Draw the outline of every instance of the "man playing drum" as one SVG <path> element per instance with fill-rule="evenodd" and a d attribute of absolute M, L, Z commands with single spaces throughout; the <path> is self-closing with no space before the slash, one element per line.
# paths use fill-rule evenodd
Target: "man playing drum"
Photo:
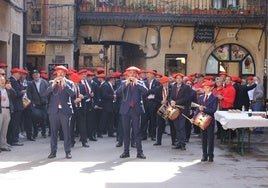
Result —
<path fill-rule="evenodd" d="M 190 112 L 189 108 L 190 104 L 190 100 L 189 93 L 191 92 L 191 88 L 183 82 L 183 79 L 184 75 L 180 73 L 178 73 L 173 76 L 174 77 L 176 82 L 175 83 L 171 88 L 170 99 L 170 106 L 173 107 L 180 106 L 180 110 L 183 115 L 180 115 L 173 121 L 176 132 L 176 137 L 177 143 L 175 143 L 175 145 L 174 149 L 177 149 L 186 150 L 185 146 L 186 144 L 185 122 L 186 120 L 185 115 L 187 116 Z"/>
<path fill-rule="evenodd" d="M 213 162 L 214 154 L 214 130 L 215 126 L 214 115 L 217 109 L 218 100 L 216 96 L 212 93 L 212 90 L 214 86 L 214 82 L 210 81 L 207 81 L 202 84 L 205 94 L 200 96 L 200 100 L 199 103 L 200 105 L 196 110 L 193 117 L 192 121 L 193 123 L 197 122 L 197 118 L 199 120 L 203 118 L 203 121 L 210 120 L 202 123 L 206 124 L 208 125 L 204 125 L 204 127 L 209 126 L 205 129 L 201 127 L 202 143 L 202 147 L 203 155 L 201 161 L 206 161 Z M 200 117 L 198 116 L 202 116 L 202 118 Z"/>

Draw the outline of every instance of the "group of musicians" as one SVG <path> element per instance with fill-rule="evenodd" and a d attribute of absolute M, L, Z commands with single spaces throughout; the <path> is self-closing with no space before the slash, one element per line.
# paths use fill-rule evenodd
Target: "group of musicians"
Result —
<path fill-rule="evenodd" d="M 175 149 L 186 150 L 186 144 L 189 140 L 192 126 L 197 115 L 198 116 L 200 111 L 212 116 L 217 108 L 217 102 L 211 93 L 214 83 L 204 82 L 199 89 L 203 91 L 198 95 L 197 90 L 192 89 L 193 79 L 187 79 L 182 73 L 177 73 L 169 77 L 163 76 L 159 77 L 159 74 L 154 70 L 143 71 L 134 66 L 127 68 L 124 74 L 111 71 L 108 76 L 104 75 L 104 70 L 97 70 L 98 74 L 96 75 L 91 71 L 84 69 L 77 72 L 68 70 L 65 66 L 57 66 L 55 69 L 54 78 L 48 82 L 47 90 L 35 96 L 37 99 L 46 95 L 47 99 L 43 101 L 47 104 L 48 124 L 50 125 L 51 145 L 51 151 L 48 158 L 56 158 L 58 134 L 64 141 L 64 148 L 67 160 L 72 158 L 71 149 L 75 144 L 75 138 L 78 134 L 83 147 L 89 147 L 88 140 L 97 141 L 97 137 L 102 138 L 105 133 L 110 137 L 115 137 L 115 131 L 118 144 L 115 146 L 120 147 L 124 144 L 124 150 L 119 158 L 125 158 L 130 157 L 129 148 L 131 146 L 137 148 L 137 158 L 146 159 L 142 147 L 142 140 L 150 139 L 155 141 L 154 146 L 162 145 L 162 135 L 165 131 L 166 124 L 170 126 L 171 142 Z M 213 161 L 213 150 L 214 146 L 212 141 L 214 133 L 214 126 L 212 120 L 210 128 L 201 131 L 203 136 L 206 140 L 203 140 L 203 156 L 202 161 Z M 40 83 L 36 82 L 32 90 L 40 91 Z M 35 99 L 28 90 L 30 101 Z M 206 149 L 207 139 L 209 144 L 208 151 Z M 192 107 L 192 101 L 196 104 L 195 108 Z M 205 99 L 205 93 L 209 98 Z M 38 70 L 35 73 L 39 74 Z"/>

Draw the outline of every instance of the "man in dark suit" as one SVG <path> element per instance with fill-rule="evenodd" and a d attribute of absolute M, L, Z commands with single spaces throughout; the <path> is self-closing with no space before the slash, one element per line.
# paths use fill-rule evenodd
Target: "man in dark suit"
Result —
<path fill-rule="evenodd" d="M 145 159 L 146 158 L 143 153 L 141 141 L 140 116 L 142 112 L 141 102 L 142 96 L 146 94 L 147 90 L 145 84 L 137 79 L 137 76 L 139 69 L 133 66 L 126 69 L 127 73 L 127 79 L 121 83 L 121 85 L 117 91 L 116 94 L 122 97 L 119 114 L 121 114 L 123 131 L 124 148 L 124 152 L 120 156 L 120 158 L 125 158 L 130 157 L 129 151 L 130 143 L 130 133 L 131 125 L 133 130 L 137 151 L 137 158 Z"/>
<path fill-rule="evenodd" d="M 50 141 L 51 147 L 51 152 L 47 158 L 56 158 L 58 133 L 60 127 L 62 127 L 63 134 L 64 138 L 64 149 L 66 154 L 66 158 L 68 159 L 72 158 L 71 153 L 70 127 L 70 121 L 73 111 L 71 102 L 71 98 L 75 96 L 74 87 L 73 82 L 65 78 L 66 72 L 69 70 L 65 67 L 61 65 L 55 67 L 56 74 L 56 78 L 49 84 L 47 91 L 49 97 L 48 110 L 49 117 L 51 130 L 51 137 Z"/>
<path fill-rule="evenodd" d="M 149 135 L 154 142 L 156 139 L 156 125 L 157 111 L 159 107 L 160 107 L 158 102 L 156 101 L 155 96 L 156 91 L 160 86 L 161 84 L 155 78 L 156 72 L 155 72 L 152 70 L 148 70 L 147 72 L 146 70 L 147 76 L 147 80 L 146 85 L 148 89 L 148 94 L 147 92 L 145 103 L 147 115 L 147 119 L 149 120 L 149 128 L 148 126 L 149 131 Z M 147 127 L 144 131 L 143 129 L 143 135 L 146 130 L 147 132 Z"/>
<path fill-rule="evenodd" d="M 159 81 L 161 84 L 161 86 L 156 91 L 155 96 L 155 100 L 159 103 L 158 108 L 159 111 L 157 117 L 156 121 L 157 123 L 157 134 L 156 141 L 153 145 L 155 146 L 163 144 L 162 143 L 162 134 L 164 133 L 166 125 L 166 122 L 167 120 L 164 114 L 166 109 L 165 107 L 169 106 L 168 105 L 169 90 L 168 85 L 169 78 L 165 76 L 162 76 Z M 165 111 L 160 111 L 163 109 Z M 160 108 L 161 105 L 161 110 Z"/>
<path fill-rule="evenodd" d="M 213 162 L 214 154 L 214 130 L 215 126 L 214 115 L 217 109 L 218 101 L 217 97 L 213 94 L 212 95 L 212 90 L 214 86 L 214 82 L 210 81 L 207 81 L 202 84 L 205 94 L 200 96 L 200 100 L 199 103 L 200 105 L 196 110 L 194 114 L 193 119 L 197 118 L 196 117 L 199 112 L 203 112 L 208 115 L 209 115 L 213 118 L 212 119 L 209 125 L 206 130 L 201 130 L 202 140 L 202 147 L 203 155 L 201 161 L 203 162 L 208 160 L 209 162 Z"/>
<path fill-rule="evenodd" d="M 47 105 L 48 101 L 47 94 L 48 82 L 40 77 L 40 74 L 38 70 L 33 70 L 32 73 L 33 80 L 28 83 L 27 91 L 27 95 L 28 97 L 31 101 L 31 109 L 32 113 L 31 114 L 33 122 L 34 134 L 34 138 L 36 138 L 38 134 L 38 125 L 40 125 L 41 129 L 41 133 L 44 139 L 46 136 L 47 116 Z"/>
<path fill-rule="evenodd" d="M 71 147 L 73 147 L 75 143 L 75 135 L 74 128 L 76 127 L 78 130 L 80 137 L 80 141 L 82 142 L 82 146 L 85 147 L 89 147 L 88 143 L 87 142 L 87 136 L 86 117 L 86 104 L 85 102 L 88 98 L 88 96 L 84 85 L 80 82 L 81 80 L 81 76 L 75 73 L 70 76 L 70 80 L 74 82 L 74 86 L 76 95 L 72 98 L 72 106 L 74 110 L 74 114 L 72 115 L 71 124 Z"/>
<path fill-rule="evenodd" d="M 145 159 L 145 157 L 142 150 L 141 137 L 140 118 L 142 110 L 141 104 L 142 96 L 146 94 L 147 90 L 145 84 L 137 79 L 137 76 L 139 69 L 133 66 L 126 69 L 127 73 L 127 79 L 121 83 L 121 85 L 118 89 L 116 93 L 118 96 L 122 97 L 119 113 L 121 114 L 122 120 L 123 133 L 124 147 L 124 151 L 120 157 L 121 158 L 126 158 L 130 156 L 129 154 L 130 136 L 130 132 L 131 126 L 133 131 L 136 144 L 137 152 L 137 158 Z"/>
<path fill-rule="evenodd" d="M 22 98 L 25 95 L 26 91 L 27 90 L 22 90 L 22 88 L 19 81 L 21 76 L 21 69 L 17 68 L 14 68 L 10 70 L 12 74 L 9 80 L 10 80 L 12 88 L 14 89 L 16 93 L 15 97 L 12 98 L 14 107 L 14 111 L 11 114 L 11 118 L 9 128 L 8 126 L 7 141 L 8 143 L 13 146 L 23 146 L 23 143 L 19 142 L 19 130 L 21 122 L 22 116 L 23 107 Z"/>
<path fill-rule="evenodd" d="M 114 104 L 116 101 L 116 95 L 113 86 L 115 83 L 115 75 L 109 75 L 111 76 L 107 77 L 107 81 L 102 84 L 102 87 L 100 87 L 100 95 L 102 103 L 102 113 L 100 121 L 100 126 L 102 131 L 103 130 L 105 133 L 107 130 L 109 138 L 110 137 L 115 137 L 114 132 Z"/>
<path fill-rule="evenodd" d="M 183 82 L 183 79 L 184 75 L 180 73 L 178 73 L 174 75 L 174 76 L 176 83 L 172 86 L 171 90 L 170 99 L 170 104 L 173 108 L 177 105 L 184 107 L 180 109 L 181 113 L 182 113 L 187 116 L 188 115 L 190 111 L 187 107 L 191 106 L 190 105 L 190 97 L 189 95 L 191 91 L 191 88 Z M 185 122 L 186 120 L 183 115 L 179 115 L 177 119 L 174 120 L 174 125 L 176 132 L 176 137 L 177 141 L 176 146 L 173 148 L 176 149 L 186 150 L 185 146 L 186 144 Z"/>

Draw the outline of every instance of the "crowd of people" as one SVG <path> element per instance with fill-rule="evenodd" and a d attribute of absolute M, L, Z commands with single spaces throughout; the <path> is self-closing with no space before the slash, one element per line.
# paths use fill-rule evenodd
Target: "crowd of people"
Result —
<path fill-rule="evenodd" d="M 214 135 L 216 130 L 216 138 L 222 138 L 224 131 L 220 123 L 216 121 L 216 129 L 215 128 L 214 113 L 218 110 L 241 109 L 259 111 L 263 111 L 264 89 L 258 77 L 249 76 L 244 80 L 236 76 L 231 76 L 222 71 L 217 77 L 197 73 L 186 76 L 179 72 L 168 76 L 163 76 L 155 70 L 142 70 L 133 66 L 126 69 L 124 73 L 117 72 L 111 67 L 106 76 L 102 67 L 98 67 L 95 72 L 85 69 L 77 71 L 60 65 L 55 67 L 53 74 L 49 81 L 46 71 L 34 70 L 30 72 L 17 68 L 11 68 L 11 76 L 7 79 L 5 67 L 0 68 L 0 94 L 1 98 L 0 109 L 0 151 L 10 151 L 12 146 L 23 146 L 20 137 L 21 132 L 25 132 L 27 140 L 35 142 L 40 132 L 42 137 L 50 136 L 50 142 L 51 150 L 48 158 L 55 158 L 57 153 L 57 143 L 59 139 L 64 141 L 64 148 L 67 160 L 72 158 L 71 149 L 79 141 L 83 147 L 89 148 L 89 141 L 97 141 L 105 136 L 114 137 L 117 142 L 115 146 L 124 148 L 120 158 L 130 157 L 129 148 L 133 147 L 137 149 L 137 158 L 146 159 L 142 147 L 142 141 L 149 139 L 154 141 L 153 146 L 162 146 L 162 134 L 170 132 L 172 149 L 186 150 L 186 145 L 192 133 L 201 135 L 202 143 L 202 161 L 214 162 Z M 201 113 L 211 118 L 207 128 L 199 127 L 194 121 Z M 256 132 L 263 133 L 263 128 L 257 128 Z M 168 125 L 169 131 L 165 130 Z"/>

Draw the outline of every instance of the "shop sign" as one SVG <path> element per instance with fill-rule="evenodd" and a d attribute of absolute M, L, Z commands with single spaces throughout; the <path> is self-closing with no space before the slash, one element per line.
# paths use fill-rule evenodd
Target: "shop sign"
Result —
<path fill-rule="evenodd" d="M 29 42 L 31 43 L 27 43 L 27 55 L 45 55 L 45 51 L 46 47 L 45 49 L 46 46 L 44 42 Z"/>
<path fill-rule="evenodd" d="M 194 31 L 194 41 L 197 42 L 214 42 L 214 26 L 206 25 L 196 25 Z"/>

